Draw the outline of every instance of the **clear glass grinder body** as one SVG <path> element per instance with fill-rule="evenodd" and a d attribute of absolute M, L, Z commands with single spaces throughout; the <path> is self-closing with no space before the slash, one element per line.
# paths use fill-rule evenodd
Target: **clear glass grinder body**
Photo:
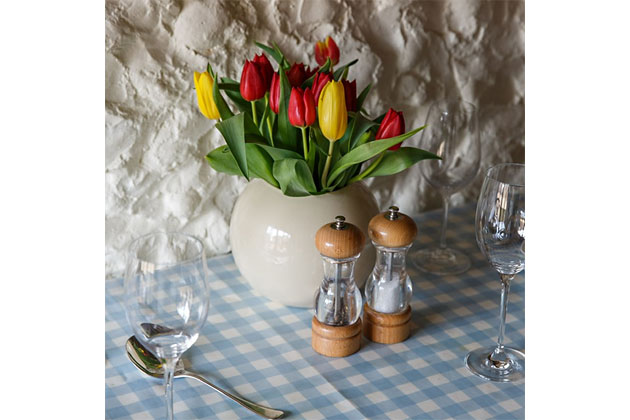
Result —
<path fill-rule="evenodd" d="M 333 326 L 341 326 L 350 325 L 356 322 L 361 314 L 362 303 L 362 297 L 359 289 L 356 285 L 354 279 L 354 265 L 359 255 L 350 258 L 342 259 L 335 259 L 322 255 L 324 268 L 324 278 L 317 293 L 315 306 L 317 319 L 322 323 Z"/>
<path fill-rule="evenodd" d="M 410 302 L 413 292 L 412 282 L 406 270 L 406 255 L 412 244 L 404 247 L 394 248 L 385 247 L 373 242 L 377 252 L 375 266 L 372 273 L 369 278 L 365 288 L 366 301 L 369 306 L 376 311 L 383 313 L 396 313 L 404 310 Z"/>

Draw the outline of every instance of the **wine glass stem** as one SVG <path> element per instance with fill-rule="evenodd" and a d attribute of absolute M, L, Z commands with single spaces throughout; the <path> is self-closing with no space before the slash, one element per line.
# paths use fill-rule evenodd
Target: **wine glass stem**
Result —
<path fill-rule="evenodd" d="M 509 294 L 510 284 L 515 275 L 500 274 L 502 288 L 501 289 L 500 318 L 500 323 L 497 341 L 497 346 L 490 358 L 494 360 L 504 360 L 504 339 L 505 325 Z"/>
<path fill-rule="evenodd" d="M 165 394 L 166 416 L 166 420 L 173 420 L 173 379 L 174 375 L 175 367 L 177 360 L 175 359 L 166 359 L 163 364 L 165 369 L 164 378 Z"/>
<path fill-rule="evenodd" d="M 450 196 L 448 194 L 442 193 L 443 207 L 443 215 L 441 232 L 440 239 L 440 249 L 447 249 L 446 238 L 446 233 L 448 216 L 449 204 L 449 200 Z"/>

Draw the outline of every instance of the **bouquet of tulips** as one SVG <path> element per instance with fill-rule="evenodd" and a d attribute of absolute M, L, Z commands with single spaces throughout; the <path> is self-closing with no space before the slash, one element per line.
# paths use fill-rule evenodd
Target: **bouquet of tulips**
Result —
<path fill-rule="evenodd" d="M 301 63 L 291 64 L 275 43 L 271 46 L 255 43 L 278 64 L 278 72 L 274 70 L 264 53 L 246 61 L 239 82 L 226 77 L 219 78 L 209 65 L 204 73 L 195 72 L 194 78 L 200 112 L 208 118 L 218 120 L 216 127 L 224 137 L 226 144 L 210 152 L 205 158 L 215 170 L 248 178 L 260 178 L 289 196 L 317 195 L 337 190 L 365 178 L 395 174 L 424 159 L 439 157 L 426 151 L 410 147 L 401 147 L 402 142 L 425 127 L 406 132 L 403 114 L 390 108 L 386 113 L 371 120 L 361 107 L 372 86 L 368 85 L 357 97 L 356 80 L 348 81 L 349 68 L 359 60 L 354 60 L 335 69 L 339 59 L 339 48 L 329 36 L 324 42 L 317 42 L 315 46 L 315 58 L 319 66 L 312 70 Z M 224 100 L 223 92 L 232 103 L 233 108 Z M 235 114 L 233 107 L 241 111 Z"/>

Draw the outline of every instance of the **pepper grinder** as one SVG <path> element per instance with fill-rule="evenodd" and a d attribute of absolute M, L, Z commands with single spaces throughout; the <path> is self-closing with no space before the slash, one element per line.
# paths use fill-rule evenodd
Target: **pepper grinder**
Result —
<path fill-rule="evenodd" d="M 324 277 L 321 285 L 315 297 L 315 314 L 312 320 L 312 347 L 316 352 L 329 357 L 343 357 L 354 353 L 359 350 L 361 343 L 361 321 L 362 299 L 360 291 L 354 280 L 354 266 L 365 243 L 365 237 L 361 230 L 354 225 L 346 222 L 344 216 L 337 216 L 334 222 L 323 226 L 316 232 L 315 243 L 322 257 L 324 268 Z"/>
<path fill-rule="evenodd" d="M 368 231 L 369 236 L 377 251 L 375 266 L 366 284 L 365 289 L 366 302 L 364 308 L 364 335 L 372 341 L 387 344 L 397 343 L 406 340 L 410 333 L 410 327 L 411 309 L 409 303 L 411 299 L 413 288 L 411 280 L 406 271 L 405 257 L 417 233 L 417 227 L 414 221 L 408 216 L 399 212 L 399 207 L 391 206 L 388 210 L 373 217 L 369 222 Z"/>

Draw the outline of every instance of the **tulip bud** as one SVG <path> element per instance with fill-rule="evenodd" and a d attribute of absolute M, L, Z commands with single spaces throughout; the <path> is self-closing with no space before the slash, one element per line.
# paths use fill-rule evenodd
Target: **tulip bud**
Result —
<path fill-rule="evenodd" d="M 399 136 L 405 132 L 405 124 L 402 111 L 398 112 L 390 108 L 381 123 L 375 137 L 376 140 L 384 139 Z M 388 149 L 393 151 L 397 150 L 401 147 L 401 143 L 400 143 L 393 146 Z"/>
<path fill-rule="evenodd" d="M 271 82 L 272 76 L 274 72 L 272 65 L 264 54 L 255 55 L 253 61 L 258 67 L 263 77 L 265 88 L 265 90 L 269 90 Z"/>
<path fill-rule="evenodd" d="M 307 77 L 305 67 L 303 63 L 294 63 L 291 67 L 287 73 L 287 77 L 289 82 L 292 87 L 300 87 L 304 81 Z"/>
<path fill-rule="evenodd" d="M 314 78 L 312 86 L 313 88 L 313 92 L 316 105 L 319 103 L 319 98 L 322 90 L 327 83 L 332 80 L 332 73 L 317 73 Z"/>
<path fill-rule="evenodd" d="M 333 66 L 339 62 L 339 50 L 336 44 L 330 36 L 326 38 L 325 42 L 316 42 L 315 49 L 315 58 L 318 64 L 322 67 L 325 63 L 327 58 L 330 58 Z"/>
<path fill-rule="evenodd" d="M 348 118 L 345 101 L 345 97 L 343 83 L 331 80 L 324 87 L 319 97 L 318 105 L 319 125 L 323 135 L 331 142 L 338 140 L 344 135 L 347 127 L 347 118 Z"/>
<path fill-rule="evenodd" d="M 345 95 L 346 105 L 348 111 L 357 111 L 356 80 L 351 81 L 343 80 L 344 91 Z"/>
<path fill-rule="evenodd" d="M 278 72 L 275 72 L 272 77 L 269 100 L 269 105 L 272 111 L 277 115 L 279 111 L 280 89 L 280 77 Z"/>
<path fill-rule="evenodd" d="M 314 98 L 309 87 L 304 91 L 300 88 L 293 87 L 291 93 L 289 103 L 289 108 L 288 113 L 290 122 L 293 126 L 300 127 L 310 126 L 314 123 L 316 115 Z"/>
<path fill-rule="evenodd" d="M 241 75 L 240 88 L 241 97 L 248 101 L 254 101 L 263 97 L 267 91 L 267 87 L 265 84 L 265 77 L 258 64 L 248 60 L 247 59 Z"/>
<path fill-rule="evenodd" d="M 194 72 L 194 82 L 197 95 L 199 109 L 204 116 L 209 119 L 220 119 L 220 115 L 212 95 L 214 81 L 211 75 L 206 71 L 202 73 Z"/>

